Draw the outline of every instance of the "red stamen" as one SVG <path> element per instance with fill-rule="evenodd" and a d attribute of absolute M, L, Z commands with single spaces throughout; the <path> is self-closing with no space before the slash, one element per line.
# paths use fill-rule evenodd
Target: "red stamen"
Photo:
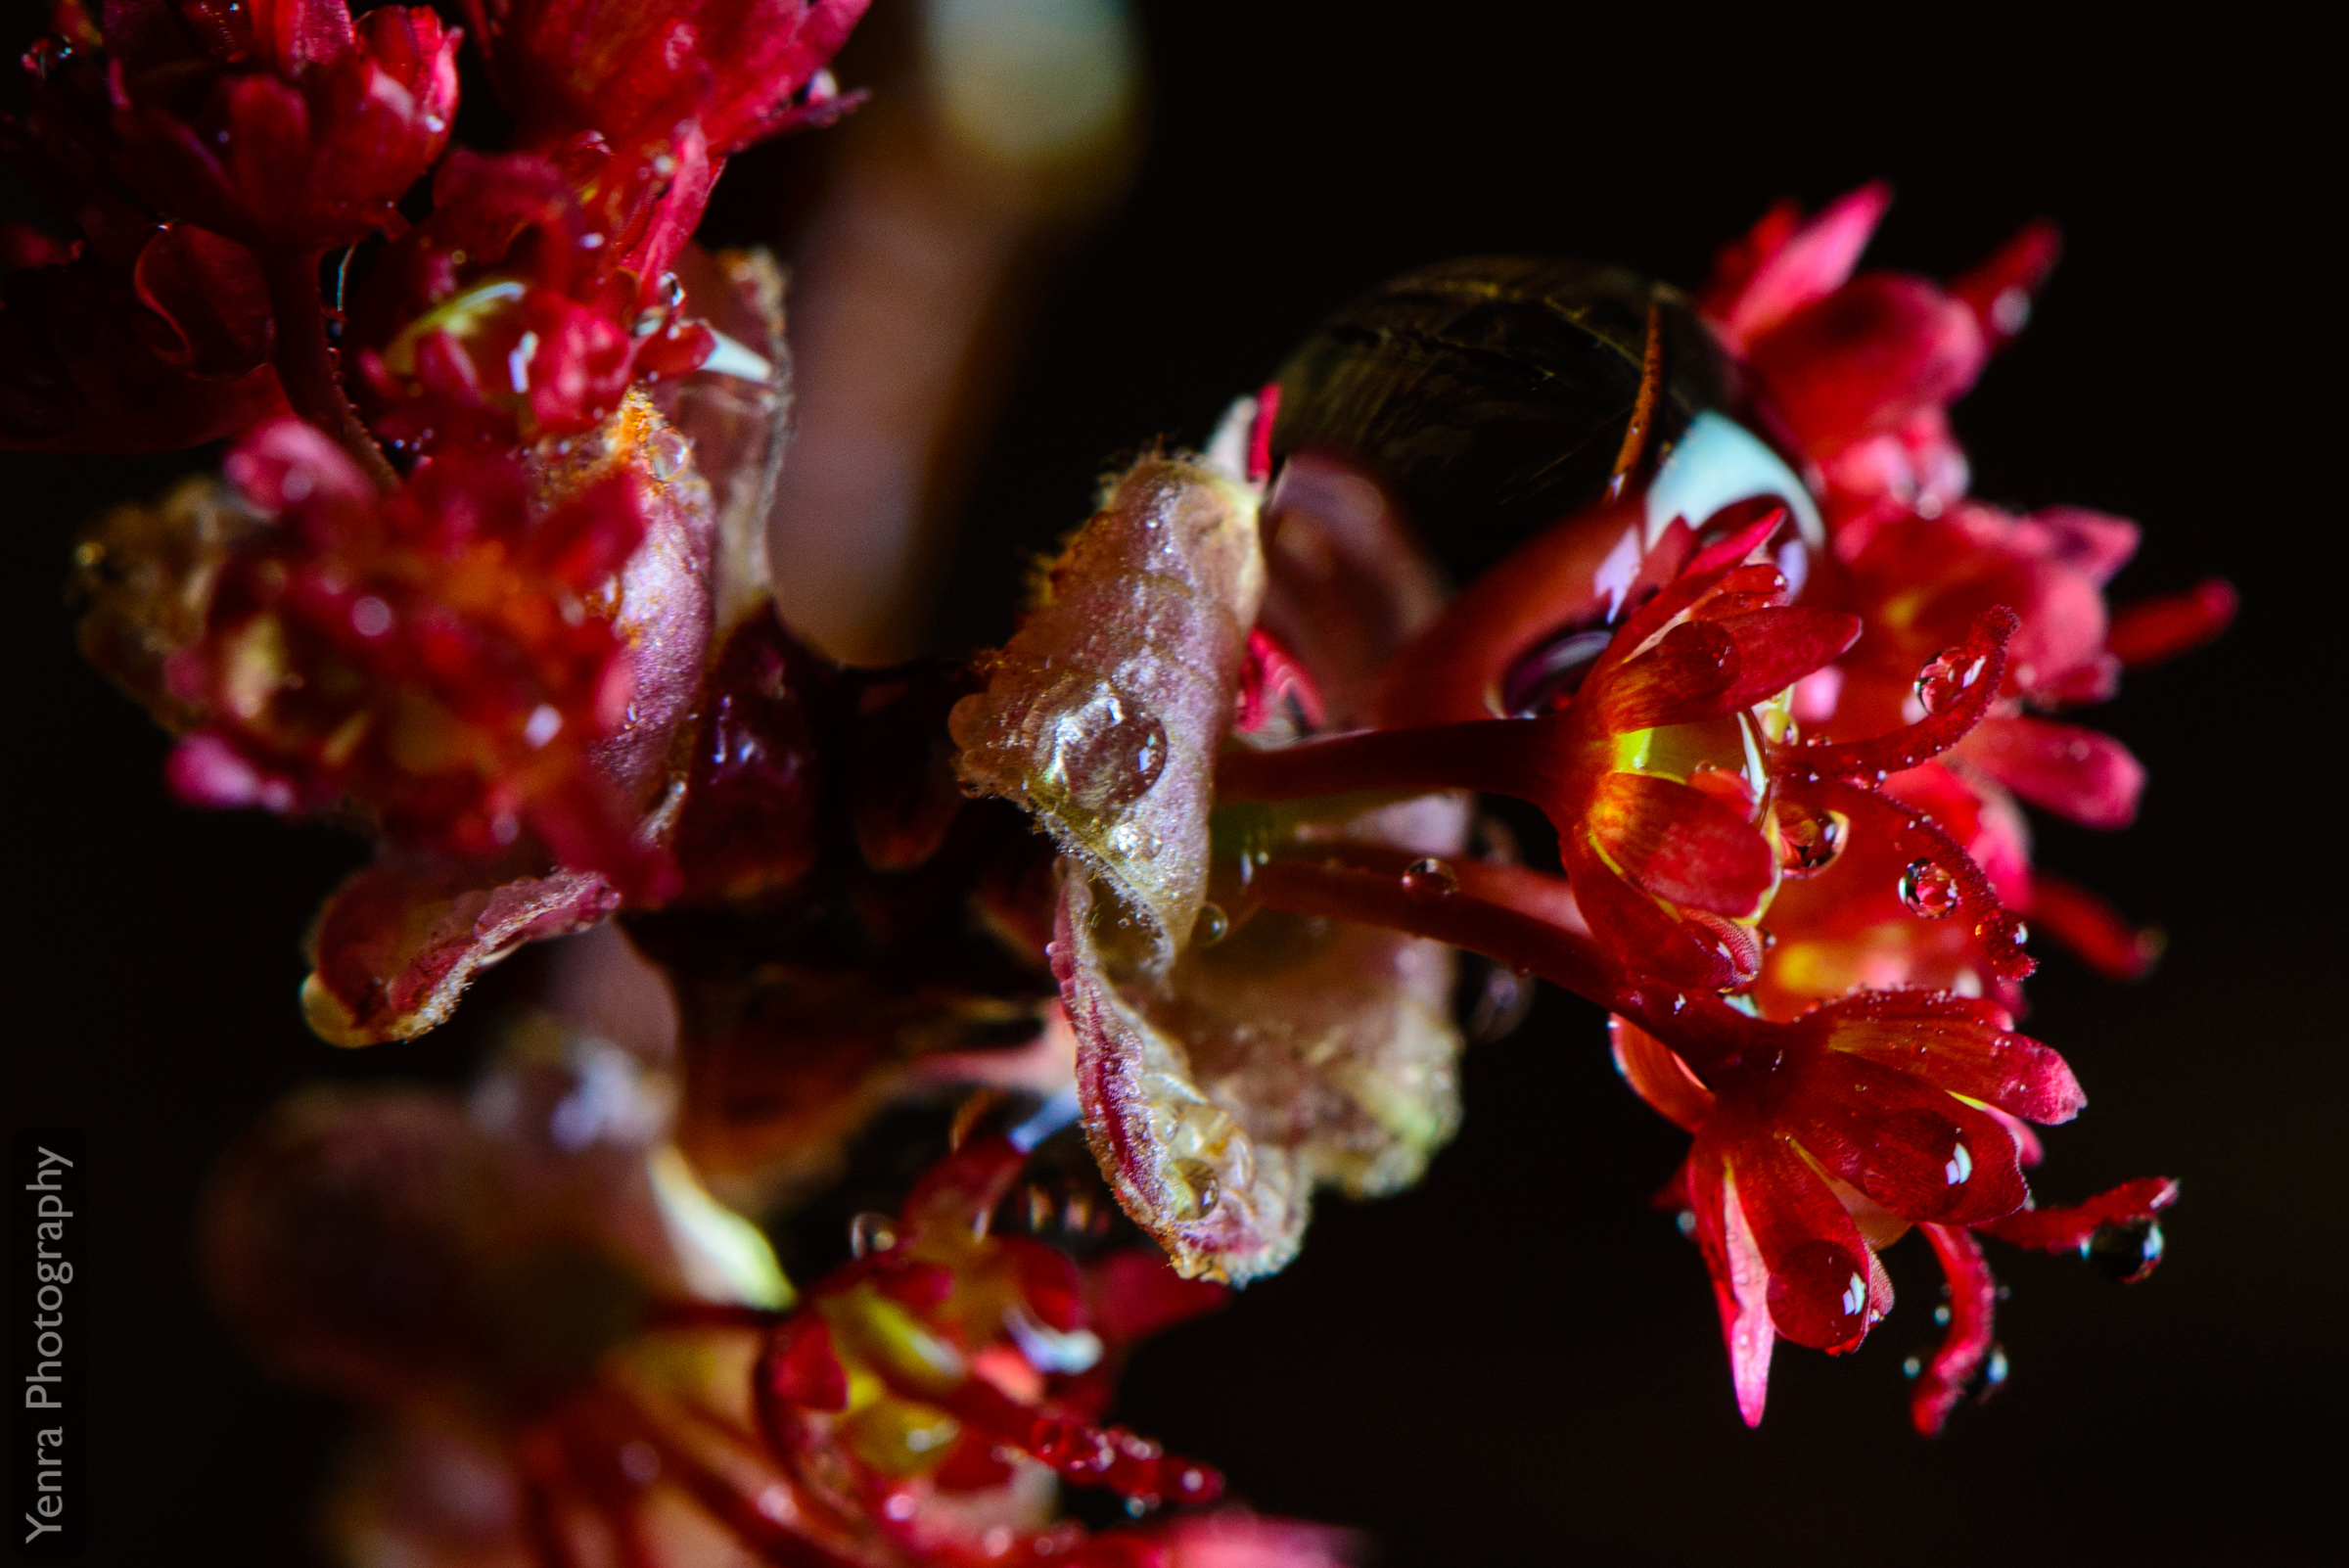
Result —
<path fill-rule="evenodd" d="M 2061 233 L 2047 219 L 2038 219 L 2026 225 L 1988 258 L 1950 284 L 1950 292 L 1971 308 L 1993 346 L 2002 346 L 2018 335 L 2028 321 L 2032 300 L 2059 259 L 2062 249 Z"/>
<path fill-rule="evenodd" d="M 2051 937 L 2102 977 L 2123 982 L 2142 979 L 2152 971 L 2165 945 L 2165 938 L 2158 928 L 2136 926 L 2098 895 L 2070 881 L 2042 872 L 2034 872 L 2029 915 L 2036 928 Z"/>
<path fill-rule="evenodd" d="M 1266 385 L 1258 394 L 1256 413 L 1251 428 L 1246 461 L 1248 479 L 1260 484 L 1269 480 L 1271 469 L 1271 444 L 1280 405 L 1281 386 L 1275 381 Z"/>
<path fill-rule="evenodd" d="M 1975 1227 L 2013 1245 L 2053 1253 L 2086 1248 L 2100 1227 L 2148 1221 L 2175 1202 L 2181 1187 L 2174 1178 L 2149 1177 L 2131 1180 L 2075 1206 L 2027 1210 Z"/>
<path fill-rule="evenodd" d="M 1880 783 L 1892 773 L 1911 768 L 1951 749 L 1981 721 L 1998 695 L 2005 672 L 2005 646 L 2021 623 L 2013 612 L 2002 606 L 1984 612 L 1973 623 L 1963 643 L 1939 658 L 1919 676 L 1919 686 L 1947 690 L 1950 679 L 1958 684 L 1943 706 L 1913 724 L 1867 740 L 1845 744 L 1802 745 L 1773 749 L 1773 771 L 1794 782 L 1836 779 L 1863 785 Z"/>
<path fill-rule="evenodd" d="M 2222 578 L 2211 578 L 2184 592 L 2139 600 L 2114 611 L 2106 640 L 2107 649 L 2126 669 L 2142 669 L 2187 653 L 2215 639 L 2226 630 L 2236 613 L 2239 599 L 2234 586 Z"/>
<path fill-rule="evenodd" d="M 1939 1435 L 1953 1409 L 1966 1395 L 1992 1354 L 1992 1328 L 1997 1287 L 1978 1244 L 1968 1230 L 1927 1222 L 1918 1225 L 1938 1257 L 1949 1283 L 1949 1326 L 1943 1342 L 1919 1371 L 1911 1401 L 1911 1421 L 1921 1436 Z"/>
<path fill-rule="evenodd" d="M 1993 884 L 1961 847 L 1929 818 L 1877 792 L 1835 779 L 1813 779 L 1779 785 L 1780 803 L 1840 811 L 1852 822 L 1853 830 L 1891 847 L 1911 867 L 1903 888 L 1904 901 L 1921 918 L 1965 917 L 1987 961 L 2000 976 L 2012 981 L 2027 977 L 2037 966 L 2022 947 L 2026 932 L 2017 917 L 2004 906 Z"/>

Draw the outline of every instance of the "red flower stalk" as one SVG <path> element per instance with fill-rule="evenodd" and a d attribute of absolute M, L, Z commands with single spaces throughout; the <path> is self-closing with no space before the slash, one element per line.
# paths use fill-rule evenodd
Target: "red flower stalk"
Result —
<path fill-rule="evenodd" d="M 533 503 L 526 472 L 510 459 L 453 454 L 425 467 L 397 492 L 385 497 L 315 430 L 288 421 L 258 431 L 229 458 L 228 472 L 247 501 L 278 525 L 258 533 L 222 568 L 202 637 L 174 657 L 167 675 L 174 696 L 205 715 L 174 756 L 170 778 L 183 797 L 205 804 L 317 812 L 348 802 L 375 818 L 393 839 L 460 856 L 496 857 L 530 831 L 570 864 L 603 871 L 623 888 L 652 887 L 668 875 L 662 857 L 635 840 L 633 804 L 596 764 L 598 749 L 621 733 L 636 692 L 637 664 L 614 624 L 619 576 L 645 537 L 648 516 L 635 480 L 624 470 L 594 480 L 555 505 Z"/>

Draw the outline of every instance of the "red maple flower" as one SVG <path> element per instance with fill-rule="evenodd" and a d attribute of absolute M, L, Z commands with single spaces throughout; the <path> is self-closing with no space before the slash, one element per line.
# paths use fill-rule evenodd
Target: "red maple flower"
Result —
<path fill-rule="evenodd" d="M 1990 1353 L 1991 1286 L 1972 1229 L 2048 1250 L 2118 1245 L 2118 1232 L 2141 1226 L 2136 1278 L 2148 1271 L 2160 1249 L 2152 1215 L 2175 1199 L 2177 1183 L 2158 1177 L 2129 1183 L 2073 1210 L 2034 1210 L 2019 1170 L 2041 1158 L 2037 1140 L 2022 1124 L 2068 1122 L 2087 1102 L 2059 1055 L 2013 1030 L 2004 1008 L 1937 992 L 1861 992 L 1775 1026 L 1699 1012 L 1657 1021 L 1675 1035 L 1677 1050 L 1622 1015 L 1613 1020 L 1616 1062 L 1648 1103 L 1696 1135 L 1688 1158 L 1667 1192 L 1684 1208 L 1714 1280 L 1740 1410 L 1750 1425 L 1762 1418 L 1773 1343 L 1778 1336 L 1835 1353 L 1853 1348 L 1892 1306 L 1891 1284 L 1875 1255 L 1913 1223 L 1927 1234 L 1953 1287 L 1952 1331 L 1911 1396 L 1916 1426 L 1931 1436 L 1983 1370 Z"/>
<path fill-rule="evenodd" d="M 554 506 L 533 503 L 528 476 L 513 460 L 456 453 L 426 466 L 399 490 L 386 497 L 320 433 L 291 420 L 261 429 L 229 457 L 228 473 L 248 503 L 276 522 L 223 566 L 202 639 L 175 656 L 168 673 L 174 695 L 205 716 L 172 758 L 171 780 L 182 796 L 205 804 L 314 812 L 349 803 L 375 818 L 392 839 L 476 858 L 502 854 L 530 830 L 570 864 L 601 870 L 629 888 L 662 881 L 664 861 L 634 839 L 634 807 L 596 765 L 597 750 L 624 726 L 637 671 L 612 622 L 617 576 L 645 535 L 648 518 L 626 472 L 601 479 Z"/>
<path fill-rule="evenodd" d="M 460 37 L 427 8 L 381 7 L 353 23 L 345 0 L 257 0 L 250 5 L 190 8 L 196 36 L 174 35 L 179 12 L 157 1 L 108 9 L 115 117 L 125 172 L 159 207 L 259 249 L 311 256 L 401 224 L 393 204 L 425 173 L 446 143 L 457 103 L 456 49 Z"/>
<path fill-rule="evenodd" d="M 989 1222 L 1028 1163 L 1022 1142 L 1001 1136 L 970 1142 L 921 1179 L 893 1222 L 868 1215 L 858 1230 L 859 1257 L 808 1291 L 805 1305 L 770 1333 L 754 1377 L 761 1431 L 787 1470 L 822 1506 L 865 1520 L 895 1546 L 925 1561 L 1055 1559 L 1106 1565 L 1137 1561 L 1115 1537 L 1090 1544 L 1073 1523 L 970 1540 L 949 1499 L 1006 1486 L 1020 1465 L 1042 1464 L 1069 1482 L 1106 1488 L 1144 1506 L 1214 1501 L 1223 1488 L 1221 1474 L 1125 1430 L 1092 1423 L 1109 1393 L 1105 1358 L 1110 1348 L 1221 1302 L 1221 1287 L 1179 1281 L 1157 1258 L 1114 1254 L 1087 1278 L 1066 1254 L 1036 1240 L 991 1234 Z"/>
<path fill-rule="evenodd" d="M 553 147 L 587 133 L 620 148 L 692 120 L 711 157 L 716 160 L 783 130 L 827 122 L 849 108 L 823 71 L 865 10 L 868 0 L 692 0 L 686 4 L 655 5 L 638 0 L 466 0 L 502 98 L 515 115 L 523 146 Z"/>
<path fill-rule="evenodd" d="M 0 117 L 0 155 L 41 194 L 67 236 L 27 224 L 8 223 L 0 250 L 6 300 L 0 330 L 0 442 L 19 448 L 76 451 L 144 450 L 191 445 L 237 431 L 285 408 L 270 362 L 276 340 L 268 288 L 258 257 L 234 239 L 192 223 L 166 220 L 116 176 L 101 36 L 77 7 L 60 7 L 61 31 L 38 42 L 23 60 L 32 87 L 23 115 Z"/>
<path fill-rule="evenodd" d="M 1722 254 L 1700 303 L 1722 341 L 1750 364 L 1763 416 L 1783 431 L 1815 468 L 1836 560 L 1833 599 L 1862 616 L 1865 631 L 1850 657 L 1797 699 L 1802 720 L 1835 737 L 1871 733 L 1914 715 L 1921 696 L 1910 674 L 1993 606 L 2004 605 L 2019 619 L 1999 702 L 1952 755 L 1939 782 L 1890 785 L 1893 793 L 1923 791 L 1985 822 L 2014 821 L 2011 795 L 2094 828 L 2120 828 L 2133 818 L 2143 770 L 2116 739 L 2030 714 L 2110 697 L 2123 668 L 2167 658 L 2217 635 L 2234 614 L 2234 591 L 2218 580 L 2107 617 L 2102 586 L 2136 550 L 2137 525 L 2075 507 L 2047 508 L 2020 519 L 1966 499 L 1968 465 L 1949 430 L 1946 407 L 1973 385 L 1990 353 L 2020 332 L 2061 248 L 2051 224 L 2036 222 L 1946 290 L 1920 277 L 1853 271 L 1891 197 L 1879 183 L 1852 193 L 1808 222 L 1783 203 Z M 2100 970 L 2124 978 L 2144 973 L 2158 945 L 2087 891 L 2034 872 L 2013 835 L 2014 854 L 2000 887 L 2009 901 Z M 1856 926 L 1848 907 L 1836 918 L 1848 935 Z"/>
<path fill-rule="evenodd" d="M 632 385 L 683 375 L 707 360 L 714 342 L 711 329 L 684 316 L 682 291 L 667 268 L 673 255 L 625 257 L 584 207 L 576 184 L 551 159 L 530 153 L 484 158 L 461 152 L 448 160 L 434 182 L 434 215 L 388 251 L 356 300 L 351 326 L 361 371 L 381 409 L 374 426 L 390 440 L 412 447 L 477 438 L 498 443 L 578 434 L 607 419 Z M 623 262 L 661 266 L 665 277 L 646 277 Z M 654 305 L 642 301 L 655 289 L 666 290 Z"/>

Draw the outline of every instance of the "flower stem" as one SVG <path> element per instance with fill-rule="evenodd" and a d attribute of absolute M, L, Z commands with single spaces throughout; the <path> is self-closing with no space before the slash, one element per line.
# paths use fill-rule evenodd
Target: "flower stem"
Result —
<path fill-rule="evenodd" d="M 1561 771 L 1558 741 L 1562 715 L 1533 719 L 1488 719 L 1365 731 L 1264 750 L 1233 748 L 1218 760 L 1217 800 L 1279 801 L 1364 791 L 1468 789 L 1526 799 L 1538 805 L 1553 794 Z"/>
<path fill-rule="evenodd" d="M 279 254 L 263 262 L 276 327 L 275 369 L 289 402 L 299 415 L 338 441 L 370 478 L 387 491 L 396 488 L 399 480 L 347 397 L 335 370 L 335 352 L 329 342 L 317 275 L 321 252 Z"/>
<path fill-rule="evenodd" d="M 1277 857 L 1255 869 L 1247 891 L 1265 907 L 1383 927 L 1446 943 L 1527 970 L 1632 1021 L 1678 1051 L 1702 1078 L 1731 1062 L 1758 1025 L 1712 994 L 1659 984 L 1624 970 L 1590 938 L 1522 906 L 1531 891 L 1518 884 L 1557 880 L 1516 868 L 1463 862 L 1452 871 L 1458 886 L 1450 892 L 1418 892 L 1388 869 L 1356 864 L 1331 856 L 1317 861 Z"/>

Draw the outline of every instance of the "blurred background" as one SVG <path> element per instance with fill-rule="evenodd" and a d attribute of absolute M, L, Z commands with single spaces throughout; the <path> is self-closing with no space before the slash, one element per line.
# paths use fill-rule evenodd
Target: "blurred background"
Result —
<path fill-rule="evenodd" d="M 1257 1507 L 1364 1527 L 1387 1564 L 1806 1562 L 1865 1554 L 1916 1563 L 2303 1558 L 2340 1474 L 2341 1222 L 2348 1038 L 2331 1009 L 2346 924 L 2322 750 L 2341 701 L 2335 599 L 2341 299 L 2328 228 L 2339 181 L 2312 48 L 2267 30 L 2065 34 L 1968 13 L 1929 29 L 1727 27 L 1641 8 L 1268 6 L 881 0 L 839 72 L 877 97 L 839 131 L 760 149 L 733 165 L 705 238 L 772 245 L 793 261 L 802 427 L 775 520 L 784 603 L 836 653 L 879 660 L 1000 639 L 1029 558 L 1084 517 L 1096 474 L 1153 437 L 1194 441 L 1323 314 L 1392 272 L 1457 254 L 1562 253 L 1617 261 L 1686 284 L 1777 195 L 1816 205 L 1879 174 L 1900 191 L 1872 262 L 1949 275 L 2041 213 L 2063 224 L 2070 249 L 2028 332 L 1956 415 L 1987 498 L 2095 505 L 2145 525 L 2120 600 L 2225 573 L 2244 590 L 2240 623 L 2217 648 L 2137 678 L 2095 721 L 2132 744 L 2153 775 L 2138 827 L 2110 838 L 2041 821 L 2040 859 L 2169 931 L 2169 958 L 2149 982 L 2116 988 L 2052 955 L 2033 987 L 2032 1031 L 2066 1052 L 2095 1103 L 2050 1140 L 2038 1190 L 2059 1201 L 2155 1171 L 2185 1178 L 2160 1274 L 2123 1291 L 2075 1261 L 1998 1253 L 2009 1385 L 1930 1444 L 1909 1433 L 1900 1361 L 1932 1340 L 1935 1273 L 1920 1242 L 1891 1253 L 1902 1308 L 1850 1359 L 1782 1350 L 1765 1427 L 1739 1425 L 1699 1257 L 1648 1201 L 1684 1142 L 1615 1078 L 1595 1011 L 1548 994 L 1516 1037 L 1469 1057 L 1466 1129 L 1417 1191 L 1372 1207 L 1327 1202 L 1298 1265 L 1139 1355 L 1121 1418 L 1223 1466 Z M 62 589 L 74 527 L 209 457 L 160 460 L 6 458 L 0 579 L 11 696 L 8 1119 L 82 1128 L 93 1152 L 92 1292 L 107 1529 L 93 1561 L 299 1563 L 338 1414 L 251 1371 L 202 1299 L 189 1239 L 198 1182 L 224 1141 L 298 1080 L 460 1077 L 507 980 L 494 977 L 448 1030 L 353 1055 L 313 1040 L 295 1007 L 302 925 L 361 847 L 325 831 L 174 807 L 160 783 L 164 738 L 75 657 Z"/>

